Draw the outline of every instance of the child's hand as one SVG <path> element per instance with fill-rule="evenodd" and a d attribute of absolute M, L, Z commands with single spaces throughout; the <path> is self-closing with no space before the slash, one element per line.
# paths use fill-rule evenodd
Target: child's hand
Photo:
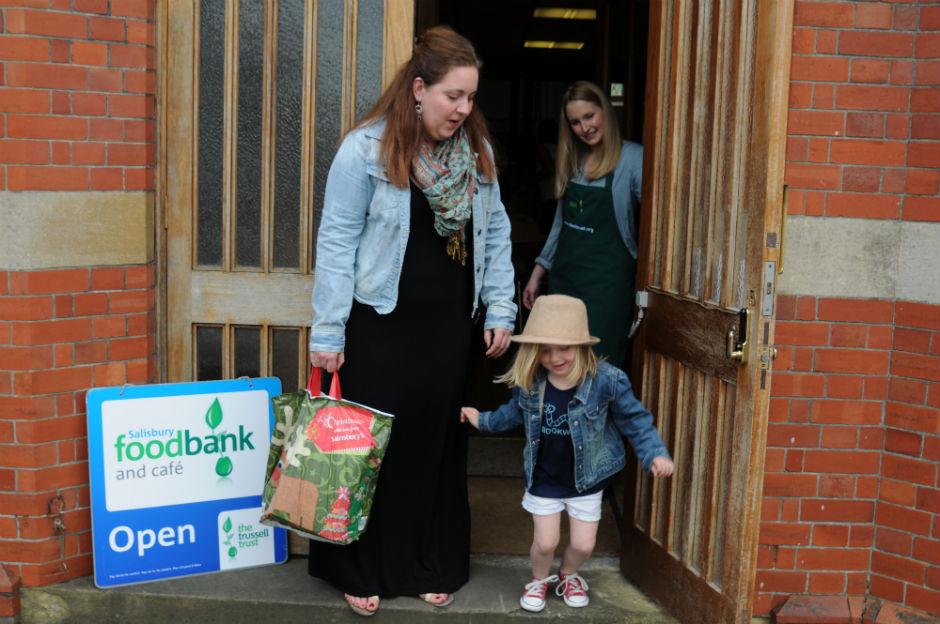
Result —
<path fill-rule="evenodd" d="M 468 422 L 476 428 L 479 429 L 479 411 L 471 407 L 461 407 L 460 420 L 462 422 Z"/>
<path fill-rule="evenodd" d="M 650 470 L 651 474 L 655 477 L 667 477 L 671 476 L 674 470 L 674 462 L 665 456 L 657 456 L 652 462 Z"/>

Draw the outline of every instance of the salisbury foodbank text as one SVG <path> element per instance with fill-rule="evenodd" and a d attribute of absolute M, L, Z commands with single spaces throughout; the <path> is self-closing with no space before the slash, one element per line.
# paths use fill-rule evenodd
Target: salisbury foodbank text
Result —
<path fill-rule="evenodd" d="M 254 432 L 245 433 L 244 426 L 239 424 L 238 435 L 231 433 L 210 434 L 205 436 L 192 436 L 189 429 L 180 431 L 166 439 L 152 439 L 146 442 L 125 442 L 129 436 L 122 434 L 118 436 L 115 445 L 117 453 L 117 461 L 138 461 L 146 457 L 150 459 L 159 459 L 163 457 L 179 457 L 183 455 L 190 455 L 222 453 L 254 449 L 251 439 Z"/>
<path fill-rule="evenodd" d="M 118 435 L 114 445 L 116 460 L 120 465 L 126 462 L 138 462 L 145 459 L 158 461 L 164 458 L 182 458 L 186 456 L 220 454 L 219 461 L 226 464 L 226 469 L 219 473 L 220 477 L 231 472 L 231 461 L 226 454 L 255 449 L 251 439 L 254 432 L 246 432 L 243 425 L 239 425 L 237 433 L 214 433 L 202 436 L 195 435 L 188 429 L 183 430 L 165 429 L 141 429 Z M 153 466 L 149 472 L 156 477 L 183 474 L 183 464 L 179 461 L 172 461 Z M 119 468 L 115 476 L 117 480 L 147 477 L 147 471 L 144 467 L 136 465 L 132 468 L 123 469 Z"/>

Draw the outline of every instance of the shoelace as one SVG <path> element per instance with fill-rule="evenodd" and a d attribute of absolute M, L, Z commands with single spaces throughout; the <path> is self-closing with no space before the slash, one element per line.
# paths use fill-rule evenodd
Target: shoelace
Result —
<path fill-rule="evenodd" d="M 544 599 L 547 592 L 547 587 L 549 583 L 557 582 L 560 578 L 556 575 L 551 575 L 542 579 L 535 579 L 525 585 L 525 595 L 540 599 Z"/>
<path fill-rule="evenodd" d="M 563 577 L 560 583 L 555 590 L 557 596 L 562 596 L 567 594 L 584 595 L 589 588 L 589 586 L 584 578 L 577 574 L 572 574 Z"/>

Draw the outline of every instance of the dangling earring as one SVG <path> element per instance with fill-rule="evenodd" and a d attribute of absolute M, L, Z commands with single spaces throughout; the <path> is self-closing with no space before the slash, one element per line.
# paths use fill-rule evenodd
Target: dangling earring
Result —
<path fill-rule="evenodd" d="M 421 121 L 422 119 L 423 108 L 420 102 L 416 102 L 415 109 L 418 120 Z"/>

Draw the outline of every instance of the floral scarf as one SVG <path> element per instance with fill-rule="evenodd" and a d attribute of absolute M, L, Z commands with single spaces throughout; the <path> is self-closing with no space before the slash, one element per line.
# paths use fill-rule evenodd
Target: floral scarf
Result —
<path fill-rule="evenodd" d="M 471 216 L 472 199 L 476 189 L 476 166 L 477 154 L 472 150 L 465 130 L 462 126 L 454 135 L 432 147 L 428 142 L 422 142 L 412 164 L 412 172 L 415 182 L 427 199 L 434 214 L 434 229 L 440 236 L 448 238 L 447 252 L 452 259 L 466 263 L 465 226 Z"/>

